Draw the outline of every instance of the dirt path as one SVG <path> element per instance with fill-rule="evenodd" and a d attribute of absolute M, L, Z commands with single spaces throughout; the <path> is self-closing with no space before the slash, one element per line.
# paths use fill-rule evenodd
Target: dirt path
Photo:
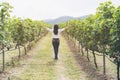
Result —
<path fill-rule="evenodd" d="M 58 60 L 54 60 L 53 47 L 52 49 L 51 40 L 51 36 L 52 35 L 48 34 L 37 43 L 35 47 L 31 50 L 25 58 L 27 58 L 21 61 L 20 62 L 20 66 L 14 68 L 9 71 L 7 77 L 5 76 L 1 79 L 0 80 L 7 80 L 8 77 L 10 77 L 10 80 L 96 80 L 94 79 L 89 79 L 89 77 L 85 72 L 80 66 L 77 62 L 73 54 L 70 50 L 68 45 L 67 44 L 66 40 L 62 37 L 61 38 L 60 46 L 59 51 L 59 58 Z"/>

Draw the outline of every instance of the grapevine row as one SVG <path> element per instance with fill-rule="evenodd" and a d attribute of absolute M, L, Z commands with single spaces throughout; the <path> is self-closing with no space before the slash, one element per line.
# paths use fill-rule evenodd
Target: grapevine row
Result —
<path fill-rule="evenodd" d="M 2 2 L 1 4 L 0 2 L 0 49 L 1 53 L 0 55 L 2 55 L 2 64 L 3 62 L 2 67 L 3 65 L 2 71 L 6 70 L 5 69 L 5 52 L 7 47 L 7 50 L 10 50 L 14 48 L 14 46 L 16 50 L 17 48 L 19 52 L 18 57 L 20 60 L 21 52 L 20 47 L 23 47 L 24 48 L 25 56 L 27 53 L 27 49 L 31 49 L 32 42 L 35 41 L 36 41 L 43 36 L 46 32 L 47 31 L 43 28 L 41 27 L 46 26 L 48 26 L 48 24 L 46 24 L 46 23 L 42 21 L 29 19 L 30 18 L 23 19 L 19 17 L 11 17 L 12 8 L 13 8 L 10 4 L 6 2 Z"/>
<path fill-rule="evenodd" d="M 87 51 L 87 54 L 90 54 L 88 53 L 91 50 L 94 58 L 94 62 L 96 69 L 98 66 L 96 60 L 96 53 L 103 56 L 103 74 L 106 75 L 106 65 L 105 61 L 106 57 L 104 56 L 109 56 L 117 66 L 117 76 L 118 80 L 120 80 L 119 78 L 119 74 L 120 56 L 120 6 L 116 7 L 111 3 L 113 2 L 107 1 L 109 2 L 101 3 L 100 2 L 100 6 L 96 9 L 96 14 L 92 15 L 89 15 L 87 18 L 79 20 L 71 20 L 65 23 L 63 23 L 59 24 L 63 27 L 65 26 L 69 26 L 69 29 L 66 30 L 66 34 L 71 36 L 71 37 L 76 39 L 79 43 L 81 46 L 82 55 L 84 55 L 83 50 L 84 48 Z M 87 57 L 89 61 L 89 56 L 87 56 Z"/>

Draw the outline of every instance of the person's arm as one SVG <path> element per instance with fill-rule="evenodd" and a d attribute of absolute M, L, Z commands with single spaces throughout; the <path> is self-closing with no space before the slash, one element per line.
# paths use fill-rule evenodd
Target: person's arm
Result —
<path fill-rule="evenodd" d="M 68 28 L 70 26 L 60 29 L 60 33 L 61 32 Z"/>
<path fill-rule="evenodd" d="M 65 30 L 65 28 L 64 28 L 58 30 L 61 32 Z"/>
<path fill-rule="evenodd" d="M 45 29 L 49 31 L 52 32 L 52 29 L 48 28 Z"/>

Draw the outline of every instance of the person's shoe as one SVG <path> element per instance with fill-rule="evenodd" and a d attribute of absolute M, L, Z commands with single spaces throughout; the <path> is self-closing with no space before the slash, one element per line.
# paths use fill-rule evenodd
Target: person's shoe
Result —
<path fill-rule="evenodd" d="M 58 60 L 58 57 L 55 57 L 55 60 Z"/>

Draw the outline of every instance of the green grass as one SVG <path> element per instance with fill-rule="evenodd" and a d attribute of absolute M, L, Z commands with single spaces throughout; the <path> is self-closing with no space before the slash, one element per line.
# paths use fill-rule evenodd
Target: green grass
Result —
<path fill-rule="evenodd" d="M 75 61 L 74 56 L 72 52 L 70 52 L 69 47 L 66 43 L 64 43 L 60 46 L 62 46 L 61 49 L 62 47 L 61 52 L 62 53 L 64 54 L 64 64 L 66 68 L 66 75 L 72 80 L 87 80 L 87 76 L 81 69 L 77 62 Z M 65 42 L 65 40 L 63 37 L 61 42 Z"/>
<path fill-rule="evenodd" d="M 15 64 L 14 65 L 19 63 L 17 61 L 12 59 L 12 58 L 17 57 L 19 53 L 18 50 L 18 49 L 14 50 L 5 52 L 5 71 L 6 71 L 12 67 L 13 67 L 12 61 L 14 61 Z M 2 54 L 0 54 L 0 58 L 1 56 L 0 61 L 0 71 L 2 71 Z M 24 52 L 22 47 L 21 50 L 21 55 L 25 53 L 22 52 Z"/>
<path fill-rule="evenodd" d="M 59 58 L 58 60 L 54 60 L 53 47 L 52 47 L 50 35 L 46 35 L 48 36 L 46 37 L 42 40 L 41 41 L 37 47 L 35 47 L 35 50 L 31 50 L 35 52 L 30 52 L 34 55 L 30 55 L 33 57 L 29 60 L 25 60 L 27 61 L 20 63 L 23 64 L 26 66 L 24 70 L 20 75 L 16 75 L 12 76 L 11 77 L 12 80 L 63 80 L 61 79 L 66 80 L 75 80 L 84 79 L 80 77 L 82 76 L 83 77 L 82 75 L 85 75 L 85 73 L 81 71 L 79 67 L 74 59 L 72 54 L 69 50 L 68 45 L 66 43 L 64 38 L 62 36 L 61 39 L 59 51 Z"/>
<path fill-rule="evenodd" d="M 9 76 L 11 80 L 91 80 L 91 79 L 88 73 L 86 73 L 82 70 L 83 68 L 79 65 L 74 56 L 76 56 L 70 50 L 68 45 L 67 44 L 67 43 L 63 37 L 60 38 L 59 54 L 59 58 L 58 60 L 54 60 L 54 55 L 53 48 L 51 42 L 51 35 L 49 34 L 43 38 L 38 42 L 36 44 L 32 50 L 30 51 L 29 52 L 26 57 L 22 58 L 19 62 L 14 64 L 19 64 L 19 65 L 12 68 L 11 73 L 7 76 Z M 107 64 L 106 62 L 107 67 L 107 71 L 108 75 L 115 77 L 115 75 L 110 74 L 114 72 L 116 68 L 115 65 L 111 63 L 107 60 Z M 98 67 L 97 71 L 102 74 L 102 57 L 97 56 L 97 61 L 99 68 Z M 90 58 L 91 62 L 90 63 L 94 65 L 93 60 L 92 54 L 90 54 Z M 17 51 L 16 52 L 12 52 L 10 56 L 14 56 L 18 54 Z M 12 57 L 7 56 L 6 57 L 8 60 Z M 96 80 L 96 78 L 91 78 L 94 80 Z"/>
<path fill-rule="evenodd" d="M 110 79 L 111 80 L 111 79 L 114 80 L 112 79 L 116 80 L 116 71 L 117 73 L 116 69 L 116 65 L 109 60 L 108 59 L 107 57 L 106 60 L 106 75 L 109 79 L 108 80 Z M 98 74 L 103 74 L 103 56 L 100 56 L 96 55 L 96 60 L 98 67 L 98 69 L 95 68 L 94 64 L 94 60 L 92 52 L 89 52 L 90 64 L 93 65 L 94 68 Z M 86 61 L 87 59 L 86 55 L 87 56 L 86 50 L 84 53 L 84 56 L 82 57 L 86 58 Z M 77 53 L 81 55 L 83 54 L 79 53 Z"/>
<path fill-rule="evenodd" d="M 55 60 L 50 56 L 52 55 L 51 50 L 51 44 L 47 41 L 50 41 L 50 38 L 49 37 L 45 37 L 42 41 L 36 48 L 36 49 L 31 52 L 33 54 L 31 59 L 28 61 L 23 62 L 25 63 L 21 62 L 25 65 L 26 65 L 26 69 L 19 75 L 15 75 L 18 76 L 16 77 L 22 80 L 56 80 L 56 74 L 54 73 L 55 71 L 54 72 L 55 68 L 54 70 L 55 66 Z M 18 80 L 14 77 L 12 77 L 12 80 Z"/>

